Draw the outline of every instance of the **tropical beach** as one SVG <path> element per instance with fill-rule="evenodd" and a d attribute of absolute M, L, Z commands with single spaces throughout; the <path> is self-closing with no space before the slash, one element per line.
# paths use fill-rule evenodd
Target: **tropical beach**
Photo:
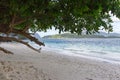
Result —
<path fill-rule="evenodd" d="M 81 57 L 65 55 L 64 54 L 60 54 L 54 51 L 46 50 L 43 48 L 40 53 L 37 52 L 30 49 L 24 45 L 17 43 L 1 43 L 0 47 L 1 46 L 6 49 L 9 50 L 10 50 L 15 54 L 5 54 L 5 53 L 1 51 L 0 54 L 0 80 L 120 80 L 120 64 L 111 63 L 104 61 L 90 59 Z"/>
<path fill-rule="evenodd" d="M 120 80 L 120 22 L 120 0 L 1 0 L 0 3 L 0 80 Z"/>

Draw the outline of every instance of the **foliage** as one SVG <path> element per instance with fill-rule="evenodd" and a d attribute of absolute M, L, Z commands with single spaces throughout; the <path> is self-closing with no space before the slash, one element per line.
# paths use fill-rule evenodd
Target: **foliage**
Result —
<path fill-rule="evenodd" d="M 81 33 L 83 30 L 87 32 L 88 34 L 98 32 L 99 29 L 104 29 L 108 31 L 112 31 L 112 27 L 110 23 L 113 21 L 110 18 L 110 13 L 117 16 L 119 19 L 120 17 L 120 0 L 1 0 L 0 3 L 0 32 L 5 34 L 14 33 L 18 34 L 23 35 L 31 40 L 37 42 L 35 43 L 39 43 L 37 40 L 30 36 L 30 33 L 28 33 L 28 30 L 31 30 L 32 32 L 41 31 L 45 31 L 54 27 L 60 31 L 58 32 L 64 32 L 68 31 L 72 33 L 74 33 L 81 34 Z M 45 44 L 40 44 L 43 45 Z"/>
<path fill-rule="evenodd" d="M 66 31 L 75 32 L 79 34 L 83 30 L 87 30 L 89 34 L 91 32 L 96 32 L 98 31 L 100 26 L 103 26 L 104 30 L 105 29 L 111 30 L 111 25 L 108 23 L 111 22 L 109 11 L 110 12 L 118 17 L 120 17 L 120 0 L 29 0 L 1 0 L 0 5 L 0 23 L 3 23 L 10 24 L 13 18 L 13 16 L 16 16 L 16 21 L 14 22 L 17 22 L 17 18 L 20 19 L 26 20 L 21 23 L 15 26 L 16 29 L 24 29 L 24 27 L 29 25 L 31 30 L 35 32 L 38 31 L 45 31 L 53 26 L 61 31 Z"/>

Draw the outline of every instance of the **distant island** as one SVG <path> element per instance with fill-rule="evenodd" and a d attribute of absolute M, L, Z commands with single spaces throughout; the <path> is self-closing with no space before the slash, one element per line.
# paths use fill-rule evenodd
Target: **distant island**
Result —
<path fill-rule="evenodd" d="M 53 35 L 49 35 L 42 37 L 45 38 L 120 38 L 120 34 L 116 33 L 108 33 L 110 34 L 103 32 L 98 33 L 89 35 L 80 35 L 68 33 L 59 34 Z"/>

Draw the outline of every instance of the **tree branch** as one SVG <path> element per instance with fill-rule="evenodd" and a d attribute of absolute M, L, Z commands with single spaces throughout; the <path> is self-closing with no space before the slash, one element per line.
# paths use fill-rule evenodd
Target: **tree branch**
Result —
<path fill-rule="evenodd" d="M 11 33 L 14 33 L 19 34 L 24 36 L 32 41 L 33 41 L 40 46 L 42 45 L 45 46 L 45 44 L 39 41 L 39 40 L 32 36 L 28 33 L 21 31 L 23 30 L 18 30 L 13 28 Z M 9 34 L 6 32 L 8 32 L 10 28 L 6 26 L 8 25 L 7 24 L 5 25 L 0 24 L 0 32 L 2 33 Z M 6 28 L 3 28 L 4 27 Z"/>
<path fill-rule="evenodd" d="M 23 30 L 23 32 L 25 32 L 29 29 L 30 25 L 30 24 L 26 26 L 25 27 Z"/>
<path fill-rule="evenodd" d="M 23 32 L 20 30 L 14 29 L 13 32 L 14 33 L 22 35 L 26 37 L 32 41 L 33 41 L 40 46 L 42 45 L 45 46 L 45 44 L 41 42 L 37 39 L 36 38 L 31 36 L 29 33 Z"/>
<path fill-rule="evenodd" d="M 10 28 L 14 28 L 13 27 L 22 23 L 26 21 L 26 19 L 22 19 L 16 16 L 16 14 L 14 14 L 11 22 L 9 26 Z"/>
<path fill-rule="evenodd" d="M 12 29 L 14 26 L 13 25 L 15 21 L 16 15 L 17 14 L 14 14 L 11 22 L 10 23 L 9 28 L 11 29 L 8 31 L 12 31 Z"/>
<path fill-rule="evenodd" d="M 0 36 L 0 39 L 4 41 L 5 40 L 9 40 L 21 43 L 25 45 L 34 50 L 38 52 L 40 52 L 40 51 L 34 48 L 26 42 L 24 42 L 18 39 L 10 37 L 4 37 Z"/>
<path fill-rule="evenodd" d="M 14 26 L 18 25 L 26 21 L 26 18 L 25 20 L 21 20 L 17 22 L 16 22 L 12 25 Z"/>

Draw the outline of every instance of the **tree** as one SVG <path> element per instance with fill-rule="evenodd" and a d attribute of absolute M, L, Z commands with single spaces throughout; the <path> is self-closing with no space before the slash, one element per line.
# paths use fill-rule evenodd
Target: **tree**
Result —
<path fill-rule="evenodd" d="M 42 44 L 44 47 L 44 43 L 43 43 L 39 41 L 30 34 L 28 30 L 32 31 L 34 33 L 37 31 L 45 31 L 54 27 L 60 31 L 58 32 L 63 32 L 68 31 L 72 33 L 76 33 L 81 34 L 82 31 L 84 30 L 88 34 L 94 33 L 99 31 L 100 28 L 104 29 L 108 31 L 112 31 L 112 27 L 110 23 L 112 22 L 111 18 L 110 17 L 110 13 L 117 16 L 119 19 L 120 17 L 120 0 L 0 0 L 0 33 L 3 33 L 8 35 L 11 33 L 22 35 L 41 46 Z M 0 36 L 0 39 L 3 40 L 10 40 L 22 43 L 35 50 L 38 51 L 27 43 L 13 37 L 8 37 Z M 2 50 L 6 52 L 6 50 L 2 48 L 0 48 Z"/>

